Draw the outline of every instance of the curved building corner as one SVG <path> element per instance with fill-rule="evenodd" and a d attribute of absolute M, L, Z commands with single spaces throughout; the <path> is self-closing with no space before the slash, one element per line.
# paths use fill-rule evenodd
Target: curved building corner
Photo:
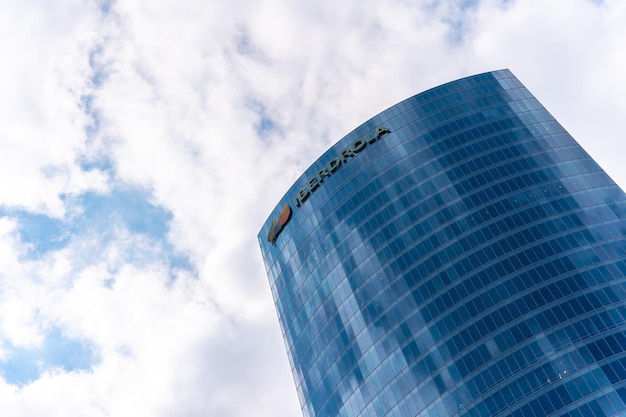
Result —
<path fill-rule="evenodd" d="M 362 124 L 325 153 L 291 187 L 262 228 L 258 237 L 303 412 L 308 417 L 353 416 L 476 416 L 626 416 L 626 195 L 508 70 L 500 70 L 453 81 L 402 101 Z"/>

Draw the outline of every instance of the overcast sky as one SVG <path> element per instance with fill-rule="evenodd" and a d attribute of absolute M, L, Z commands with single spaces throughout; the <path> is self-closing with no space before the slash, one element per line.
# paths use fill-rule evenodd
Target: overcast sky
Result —
<path fill-rule="evenodd" d="M 509 68 L 624 189 L 626 185 L 626 2 L 622 0 L 412 0 L 367 1 L 361 0 L 148 0 L 1 0 L 0 11 L 0 414 L 8 416 L 198 416 L 293 417 L 301 413 L 255 235 L 293 181 L 326 149 L 364 121 L 401 100 L 442 83 L 489 70 Z"/>

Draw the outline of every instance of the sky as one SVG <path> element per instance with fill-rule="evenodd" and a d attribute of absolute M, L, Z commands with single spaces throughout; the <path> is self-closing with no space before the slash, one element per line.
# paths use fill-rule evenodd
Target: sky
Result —
<path fill-rule="evenodd" d="M 443 83 L 485 71 L 509 68 L 622 188 L 626 188 L 626 139 L 626 3 L 622 0 L 344 0 L 340 1 L 236 0 L 4 0 L 0 2 L 0 376 L 0 411 L 6 416 L 200 416 L 293 417 L 301 414 L 256 235 L 293 181 L 330 146 L 366 120 L 403 99 Z"/>

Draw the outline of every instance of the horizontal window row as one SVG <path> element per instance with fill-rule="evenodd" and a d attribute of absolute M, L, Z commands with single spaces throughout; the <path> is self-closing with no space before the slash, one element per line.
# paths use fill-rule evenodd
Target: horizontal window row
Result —
<path fill-rule="evenodd" d="M 488 198 L 485 198 L 486 201 Z M 545 190 L 544 189 L 544 191 L 545 191 Z M 491 196 L 490 195 L 490 197 L 491 197 Z"/>
<path fill-rule="evenodd" d="M 566 378 L 566 384 L 561 380 L 550 382 L 540 380 L 541 375 L 535 375 L 536 379 L 526 380 L 531 392 L 538 392 L 535 397 L 523 402 L 519 401 L 521 397 L 513 398 L 513 402 L 508 403 L 498 391 L 492 396 L 487 398 L 476 406 L 460 415 L 470 417 L 481 417 L 495 415 L 506 406 L 509 407 L 518 402 L 524 404 L 511 415 L 526 417 L 530 416 L 543 417 L 549 415 L 589 396 L 602 397 L 604 393 L 603 389 L 608 386 L 608 382 L 600 370 L 596 369 L 579 375 L 572 375 Z M 598 403 L 598 409 L 588 415 L 598 416 L 607 415 Z M 617 407 L 624 409 L 624 405 L 616 402 Z M 616 395 L 615 400 L 621 402 Z M 584 403 L 578 407 L 584 407 Z"/>
<path fill-rule="evenodd" d="M 458 372 L 457 382 L 470 379 L 475 380 L 477 375 L 481 375 L 484 381 L 488 381 L 489 383 L 478 386 L 473 395 L 477 397 L 503 380 L 517 374 L 534 363 L 549 355 L 560 351 L 555 351 L 552 345 L 548 345 L 543 337 L 529 343 L 523 340 L 519 345 L 514 345 L 508 350 L 502 350 L 502 355 L 496 357 L 497 361 L 490 364 L 487 368 L 483 369 L 485 365 L 494 356 L 492 352 L 501 352 L 486 344 L 482 344 L 454 362 L 454 366 Z M 561 351 L 558 355 L 558 367 L 554 363 L 552 371 L 546 373 L 546 378 L 553 381 L 558 380 L 557 376 L 572 372 L 595 362 L 593 353 L 598 344 L 607 349 L 602 352 L 603 358 L 623 353 L 626 346 L 613 345 L 616 340 L 624 340 L 622 331 L 591 342 L 584 347 L 572 350 L 573 343 L 566 348 L 570 351 Z"/>
<path fill-rule="evenodd" d="M 418 362 L 416 366 L 421 369 L 421 375 L 430 375 L 435 370 L 435 366 L 428 355 L 423 360 Z M 480 354 L 480 360 L 476 359 L 479 357 L 472 359 L 478 363 L 473 366 L 476 368 L 483 365 L 481 364 L 488 361 L 491 357 L 484 345 L 481 345 L 479 350 L 475 350 L 480 353 L 482 348 L 482 354 Z M 357 354 L 352 353 L 349 349 L 346 354 L 352 359 L 346 362 L 344 358 L 343 362 L 344 366 L 341 367 L 345 370 L 349 368 L 354 362 L 355 358 L 359 356 L 357 352 Z M 468 371 L 468 373 L 472 371 L 463 365 L 468 359 L 462 359 L 456 362 L 458 367 L 459 365 L 460 377 L 464 376 Z M 519 357 L 522 359 L 518 359 L 519 363 L 523 363 L 523 357 L 532 362 L 538 358 L 532 359 L 534 355 L 527 353 Z M 616 339 L 612 339 L 613 341 L 611 344 L 614 354 L 620 345 L 620 342 Z M 535 348 L 534 350 L 539 357 L 541 357 L 542 353 L 541 349 Z M 321 366 L 322 369 L 327 369 L 330 363 L 326 363 Z M 503 349 L 510 349 L 510 346 L 499 346 L 499 348 Z M 580 365 L 577 366 L 569 365 L 565 368 L 579 367 Z M 425 365 L 426 366 L 423 370 L 421 367 Z M 470 358 L 467 355 L 463 358 Z M 595 327 L 600 327 L 597 323 Z M 528 337 L 529 335 L 525 335 Z M 430 366 L 428 365 L 430 362 Z"/>
<path fill-rule="evenodd" d="M 533 321 L 537 324 L 539 329 L 546 330 L 560 324 L 607 305 L 605 302 L 616 297 L 616 292 L 623 292 L 623 288 L 626 284 L 615 284 L 613 286 L 582 294 L 577 297 L 562 302 L 549 308 L 540 309 L 551 304 L 544 299 L 539 291 L 534 291 L 515 300 L 507 300 L 507 304 L 478 319 L 464 323 L 455 323 L 450 326 L 466 325 L 464 329 L 451 338 L 454 342 L 446 345 L 453 355 L 466 349 L 493 332 L 509 324 L 531 312 L 539 310 L 533 317 Z M 431 333 L 437 338 L 443 338 L 452 333 L 445 325 L 445 320 L 441 320 L 435 325 L 430 327 Z M 468 306 L 467 302 L 463 307 Z M 615 323 L 610 323 L 615 327 Z"/>
<path fill-rule="evenodd" d="M 554 212 L 555 212 L 554 207 L 559 211 L 566 210 L 574 205 L 573 201 L 570 197 L 568 200 L 557 201 L 552 203 L 549 205 L 542 205 L 543 208 L 547 208 Z M 483 211 L 474 213 L 476 220 L 480 220 L 480 215 Z M 563 206 L 563 201 L 569 201 L 568 205 Z M 611 212 L 605 210 L 605 214 L 611 215 Z M 520 221 L 529 221 L 529 219 L 522 218 Z M 486 208 L 485 212 L 489 212 L 490 210 Z M 504 200 L 502 201 L 508 203 L 508 200 Z M 493 204 L 492 207 L 498 209 Z M 415 226 L 419 228 L 419 224 Z M 443 212 L 447 211 L 444 208 Z M 394 226 L 392 224 L 390 227 Z M 331 246 L 330 244 L 327 246 Z M 496 203 L 499 204 L 501 203 Z M 442 213 L 437 213 L 440 214 Z"/>
<path fill-rule="evenodd" d="M 497 280 L 519 269 L 509 258 L 488 268 L 474 276 L 470 276 L 455 287 L 447 290 L 442 297 L 434 300 L 426 307 L 421 309 L 427 321 L 439 316 L 448 308 L 456 304 L 481 288 L 490 284 L 493 280 Z M 516 285 L 507 290 L 508 281 L 502 282 L 482 297 L 487 297 L 480 305 L 492 305 L 525 289 L 525 285 L 535 285 L 548 279 L 568 272 L 575 268 L 570 261 L 569 266 L 563 264 L 575 255 L 570 255 L 566 257 L 552 260 L 542 265 L 538 265 L 532 270 L 518 277 L 514 277 L 512 282 Z M 357 265 L 355 264 L 350 267 L 342 264 L 343 269 L 351 269 L 347 273 L 354 281 L 351 288 L 356 288 L 355 294 L 360 303 L 366 303 L 382 287 L 383 281 L 379 279 L 359 282 L 357 278 L 363 275 L 352 273 L 356 271 Z M 425 284 L 413 291 L 413 296 L 419 304 L 428 294 L 433 294 L 452 281 L 456 275 L 448 274 L 444 271 L 436 277 L 441 283 L 436 286 L 432 286 L 433 280 L 427 280 Z M 288 311 L 288 316 L 292 317 L 296 316 L 296 321 L 300 322 L 302 327 L 307 326 L 307 322 L 314 324 L 321 321 L 312 319 L 310 314 L 322 300 L 317 295 L 300 298 L 309 303 L 317 299 L 319 301 L 313 305 L 309 305 L 307 316 L 301 316 L 293 311 Z M 620 269 L 604 265 L 600 267 L 598 277 L 608 279 L 621 275 Z M 618 251 L 612 250 L 612 245 L 619 244 L 619 242 L 603 245 L 610 249 L 601 253 L 596 246 L 593 253 L 597 257 L 599 253 L 602 259 L 608 256 L 614 256 Z M 341 303 L 348 294 L 347 290 L 343 295 L 335 298 L 333 302 Z M 410 280 L 414 273 L 403 274 L 410 286 L 414 285 Z M 568 280 L 569 285 L 580 290 L 579 284 L 574 281 Z M 326 293 L 330 294 L 337 285 L 329 285 Z M 548 252 L 543 258 L 553 257 L 554 253 Z M 483 311 L 476 307 L 470 315 Z M 589 272 L 589 278 L 596 283 L 600 280 L 593 280 L 593 274 Z M 376 283 L 375 287 L 370 288 L 371 283 Z M 434 310 L 440 304 L 442 308 Z M 343 279 L 338 276 L 338 283 Z M 557 287 L 550 291 L 557 291 Z M 371 275 L 371 271 L 365 274 Z M 514 255 L 510 258 L 518 256 Z"/>
<path fill-rule="evenodd" d="M 363 197 L 364 199 L 366 195 L 372 195 L 372 192 L 375 196 L 376 192 L 377 191 L 368 188 L 364 194 L 363 193 Z M 379 187 L 380 185 L 380 179 L 374 179 L 373 183 L 374 182 L 376 182 Z M 494 197 L 495 196 L 487 196 L 489 197 L 482 199 L 488 201 Z M 351 202 L 351 207 L 356 207 L 359 205 L 354 202 Z M 602 182 L 606 183 L 606 180 Z M 342 208 L 338 209 L 342 211 Z M 365 186 L 367 187 L 369 188 L 369 186 Z M 606 177 L 605 175 L 603 178 Z M 607 180 L 607 181 L 611 182 L 608 180 Z"/>
<path fill-rule="evenodd" d="M 575 268 L 573 265 L 569 266 L 562 265 L 562 261 L 568 261 L 573 255 L 560 259 L 555 259 L 543 265 L 538 265 L 534 270 L 516 277 L 511 282 L 515 285 L 508 289 L 508 281 L 502 282 L 483 296 L 482 306 L 492 305 L 507 297 L 513 296 L 516 292 L 524 290 L 526 285 L 537 285 L 552 276 L 559 276 Z M 427 309 L 422 308 L 422 312 L 428 321 L 433 317 L 437 317 L 449 306 L 454 305 L 461 299 L 465 299 L 480 288 L 489 285 L 491 281 L 507 274 L 507 269 L 496 269 L 492 272 L 482 271 L 476 276 L 461 282 L 465 287 L 456 286 L 458 290 L 463 289 L 462 294 L 450 287 L 443 297 L 451 297 L 448 302 L 443 298 L 436 299 L 436 303 L 431 303 Z M 351 278 L 354 282 L 348 287 L 344 286 L 344 292 L 334 296 L 332 303 L 340 303 L 350 294 L 350 288 L 356 288 L 354 293 L 361 305 L 366 305 L 369 299 L 383 287 L 383 282 L 380 278 L 359 282 L 359 275 L 351 274 Z M 580 284 L 586 282 L 597 283 L 623 275 L 619 267 L 613 267 L 611 263 L 599 267 L 597 271 L 592 270 L 584 274 L 586 281 L 574 281 L 570 279 L 556 285 L 562 286 L 566 281 L 569 287 L 575 290 L 580 290 Z M 314 320 L 312 314 L 323 300 L 316 295 L 304 298 L 309 306 L 307 316 L 300 316 L 302 312 L 296 316 L 302 328 L 324 322 L 318 317 Z M 413 290 L 413 299 L 417 296 L 421 298 L 427 292 L 433 293 L 441 289 L 441 284 L 430 289 L 426 284 L 418 291 Z M 337 276 L 337 283 L 327 287 L 327 294 L 333 291 L 344 275 Z M 429 317 L 428 313 L 435 306 L 439 305 L 439 301 L 443 301 L 444 310 L 434 310 Z M 544 299 L 547 294 L 555 293 L 560 288 L 557 286 L 543 295 Z M 312 336 L 311 332 L 306 332 L 301 335 L 309 340 Z M 450 275 L 442 273 L 437 276 L 439 280 Z M 444 317 L 445 323 L 451 317 L 458 316 L 458 311 L 452 316 Z M 615 250 L 606 252 L 606 255 L 615 255 Z M 450 283 L 451 279 L 447 278 L 442 284 Z M 612 244 L 605 244 L 607 248 L 612 249 Z M 406 279 L 410 278 L 413 274 L 405 274 Z M 287 315 L 293 318 L 296 313 L 290 313 Z M 290 326 L 291 331 L 295 329 L 292 322 Z M 398 296 L 390 293 L 391 299 Z M 432 284 L 433 280 L 428 280 L 427 284 Z M 469 316 L 482 310 L 478 309 Z M 465 306 L 462 311 L 469 311 Z M 561 290 L 556 294 L 564 294 Z M 491 269 L 501 264 L 495 264 Z M 299 334 L 289 332 L 295 336 Z M 376 284 L 373 288 L 370 283 Z"/>
<path fill-rule="evenodd" d="M 420 302 L 431 297 L 443 287 L 454 281 L 458 282 L 457 288 L 460 292 L 457 299 L 466 297 L 491 282 L 511 274 L 521 272 L 522 268 L 532 265 L 537 269 L 537 274 L 544 280 L 571 271 L 574 267 L 568 257 L 554 258 L 557 254 L 581 245 L 579 237 L 587 239 L 586 245 L 592 242 L 585 234 L 578 235 L 575 233 L 541 242 L 516 253 L 511 251 L 520 247 L 524 244 L 531 243 L 534 238 L 527 229 L 495 242 L 488 246 L 478 247 L 474 252 L 458 250 L 444 256 L 449 260 L 467 254 L 465 258 L 471 262 L 460 260 L 434 275 L 430 275 L 436 270 L 436 263 L 429 267 L 428 262 L 430 258 L 420 259 L 405 259 L 406 267 L 400 263 L 396 269 L 392 265 L 393 276 L 397 276 L 401 273 L 412 286 L 424 282 L 415 292 L 416 301 Z M 541 265 L 535 265 L 538 261 L 553 259 Z M 608 246 L 616 245 L 621 246 L 620 242 L 612 242 Z M 448 307 L 456 302 L 452 301 L 444 304 Z M 439 314 L 443 311 L 434 311 L 432 317 Z M 497 259 L 507 253 L 511 253 L 508 257 Z M 416 266 L 408 270 L 409 262 Z M 440 280 L 442 285 L 432 285 Z M 458 277 L 465 277 L 461 282 Z M 442 251 L 436 253 L 441 257 Z M 448 247 L 462 246 L 459 244 Z M 610 253 L 603 251 L 606 256 Z M 458 286 L 462 284 L 465 288 Z M 474 269 L 477 275 L 473 274 Z M 567 262 L 567 266 L 562 263 Z"/>
<path fill-rule="evenodd" d="M 429 105 L 433 105 L 435 109 L 447 108 L 460 101 L 468 101 L 480 96 L 491 95 L 494 93 L 502 94 L 503 88 L 491 75 L 484 77 L 480 76 L 466 80 L 459 80 L 439 87 L 420 94 L 407 100 L 411 103 L 415 103 L 418 107 L 423 107 Z"/>
<path fill-rule="evenodd" d="M 477 96 L 474 100 L 468 100 L 438 110 L 428 106 L 422 106 L 422 110 L 425 110 L 426 116 L 421 119 L 425 122 L 426 126 L 435 127 L 447 123 L 452 119 L 469 112 L 473 112 L 479 109 L 484 109 L 492 107 L 499 107 L 506 103 L 506 99 L 500 94 L 499 94 Z"/>
<path fill-rule="evenodd" d="M 459 285 L 444 292 L 438 297 L 429 301 L 426 306 L 422 306 L 422 310 L 425 320 L 429 321 L 435 318 L 441 318 L 443 313 L 462 300 L 477 304 L 467 304 L 472 314 L 484 311 L 481 306 L 495 305 L 525 291 L 535 285 L 539 285 L 567 272 L 573 268 L 567 268 L 567 264 L 572 265 L 571 259 L 578 254 L 569 254 L 564 257 L 551 260 L 541 265 L 537 265 L 528 273 L 509 278 L 512 273 L 524 272 L 512 262 L 509 268 L 507 262 L 518 255 L 514 255 L 491 266 L 468 279 L 460 281 Z M 560 296 L 571 293 L 569 291 L 564 291 L 566 283 L 574 288 L 578 288 L 586 283 L 576 283 L 571 279 L 557 283 L 553 283 L 543 289 L 542 293 L 548 298 L 548 293 Z M 498 284 L 487 291 L 483 293 L 482 288 L 488 288 L 490 281 Z M 591 252 L 595 255 L 601 252 L 590 249 L 584 249 L 578 253 Z M 414 298 L 423 299 L 422 294 L 414 294 Z M 616 274 L 621 274 L 618 267 L 613 269 Z M 479 294 L 474 298 L 469 297 L 474 293 Z M 607 275 L 605 279 L 610 279 L 611 275 Z M 506 282 L 501 279 L 507 277 Z M 542 270 L 543 274 L 536 273 Z M 521 277 L 528 278 L 522 281 Z"/>
<path fill-rule="evenodd" d="M 566 331 L 571 332 L 568 337 L 573 341 L 588 338 L 599 331 L 616 326 L 623 322 L 623 316 L 626 316 L 626 308 L 621 314 L 616 311 L 611 311 L 612 316 L 608 318 L 608 313 L 603 312 L 593 319 L 583 319 L 583 325 L 574 324 L 572 328 L 565 326 Z M 477 342 L 490 332 L 489 327 L 472 324 L 467 326 L 451 339 L 446 342 L 446 351 L 453 353 L 467 347 L 467 343 L 471 344 Z M 515 326 L 508 327 L 500 334 L 495 339 L 499 349 L 505 350 L 528 338 L 532 333 L 524 321 Z M 419 314 L 419 322 L 412 324 L 415 314 L 407 316 L 404 326 L 400 325 L 394 333 L 400 343 L 413 337 L 418 336 L 423 328 L 423 320 Z M 588 296 L 593 298 L 579 298 L 578 302 L 583 302 L 583 305 L 588 305 L 587 309 L 597 309 L 609 303 L 615 296 L 610 292 L 610 297 L 606 298 L 606 293 L 597 292 Z M 553 319 L 547 319 L 541 315 L 530 320 L 536 328 L 547 329 L 551 327 Z M 409 344 L 405 352 L 408 356 L 407 360 L 414 358 L 422 352 L 412 348 L 416 344 Z M 495 323 L 500 320 L 509 321 L 506 317 L 510 317 L 511 313 L 500 311 L 502 318 L 498 318 Z M 577 282 L 581 284 L 580 278 L 576 278 L 574 282 L 570 282 L 568 287 L 579 288 Z M 598 281 L 604 281 L 610 278 L 600 272 Z M 557 340 L 550 340 L 554 347 L 559 347 Z M 593 282 L 590 272 L 588 280 Z M 521 315 L 521 312 L 514 311 L 516 315 Z M 409 307 L 404 307 L 403 311 L 408 311 Z M 469 316 L 466 310 L 463 316 Z M 605 287 L 604 291 L 611 291 Z M 462 343 L 458 341 L 468 340 Z M 584 297 L 589 295 L 583 293 Z"/>
<path fill-rule="evenodd" d="M 521 343 L 529 338 L 537 331 L 544 331 L 561 322 L 554 313 L 555 307 L 549 311 L 544 312 L 525 322 L 521 322 L 513 326 L 501 326 L 501 331 L 494 338 L 495 345 L 490 349 L 504 352 L 511 349 L 517 344 Z M 582 339 L 622 324 L 624 320 L 620 314 L 608 314 L 604 312 L 590 318 L 584 318 L 582 322 L 567 326 L 566 331 L 581 331 L 575 338 Z M 405 345 L 402 349 L 403 354 L 408 362 L 413 362 L 423 375 L 428 375 L 441 365 L 433 363 L 433 358 L 428 354 L 418 361 L 417 357 L 424 351 L 419 349 L 417 344 L 412 342 Z M 483 358 L 475 362 L 467 362 L 467 360 L 476 360 L 468 356 L 457 361 L 459 372 L 464 375 L 479 367 L 485 361 L 489 360 L 490 354 L 484 345 L 479 345 L 482 353 L 476 358 Z M 487 326 L 483 327 L 471 324 L 469 331 L 464 333 L 463 337 L 474 339 L 467 342 L 465 348 L 474 344 L 496 329 L 494 325 L 492 330 Z M 439 348 L 439 352 L 450 358 L 455 351 L 448 351 L 447 344 Z M 533 323 L 534 332 L 528 327 L 528 323 Z M 472 368 L 468 368 L 465 364 L 473 363 Z M 623 311 L 626 315 L 626 310 L 619 306 Z M 579 330 L 583 327 L 589 330 Z M 415 337 L 421 337 L 418 333 Z M 422 349 L 428 349 L 427 345 Z M 588 333 L 596 331 L 592 334 Z"/>
<path fill-rule="evenodd" d="M 351 203 L 354 208 L 355 203 L 358 207 L 359 199 L 359 198 L 364 198 L 363 196 L 367 195 L 371 195 L 371 190 L 367 189 L 368 185 L 366 185 L 366 181 L 360 180 L 364 183 L 363 184 L 359 184 L 358 182 L 361 177 L 357 176 L 355 179 L 356 183 L 351 182 L 347 185 L 354 188 L 359 190 L 361 197 L 359 197 L 359 194 L 358 194 L 354 196 L 355 200 Z M 422 178 L 427 178 L 427 176 L 422 175 Z M 365 189 L 361 189 L 361 185 L 366 188 Z M 340 212 L 342 208 L 340 206 L 339 210 Z M 379 184 L 380 183 L 380 179 L 378 179 Z M 374 181 L 378 181 L 375 178 Z M 335 204 L 330 204 L 333 205 Z"/>
<path fill-rule="evenodd" d="M 606 389 L 592 391 L 585 395 L 583 393 L 588 392 L 583 385 L 582 377 L 574 380 L 575 386 L 572 384 L 565 384 L 562 388 L 558 387 L 554 390 L 539 396 L 522 406 L 511 415 L 511 417 L 542 417 L 562 409 L 570 404 L 574 404 L 567 413 L 562 414 L 562 416 L 573 417 L 584 417 L 588 416 L 601 417 L 608 417 L 624 411 L 626 408 L 623 401 L 616 393 Z M 590 386 L 594 382 L 587 379 L 583 382 L 591 382 Z"/>

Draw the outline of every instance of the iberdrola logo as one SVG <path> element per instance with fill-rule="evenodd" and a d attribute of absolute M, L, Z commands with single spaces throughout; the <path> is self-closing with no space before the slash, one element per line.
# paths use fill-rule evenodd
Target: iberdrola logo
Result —
<path fill-rule="evenodd" d="M 291 217 L 291 209 L 289 205 L 285 203 L 281 212 L 277 220 L 272 220 L 271 226 L 267 236 L 267 240 L 273 244 L 271 245 L 276 245 L 276 240 L 278 236 Z"/>

